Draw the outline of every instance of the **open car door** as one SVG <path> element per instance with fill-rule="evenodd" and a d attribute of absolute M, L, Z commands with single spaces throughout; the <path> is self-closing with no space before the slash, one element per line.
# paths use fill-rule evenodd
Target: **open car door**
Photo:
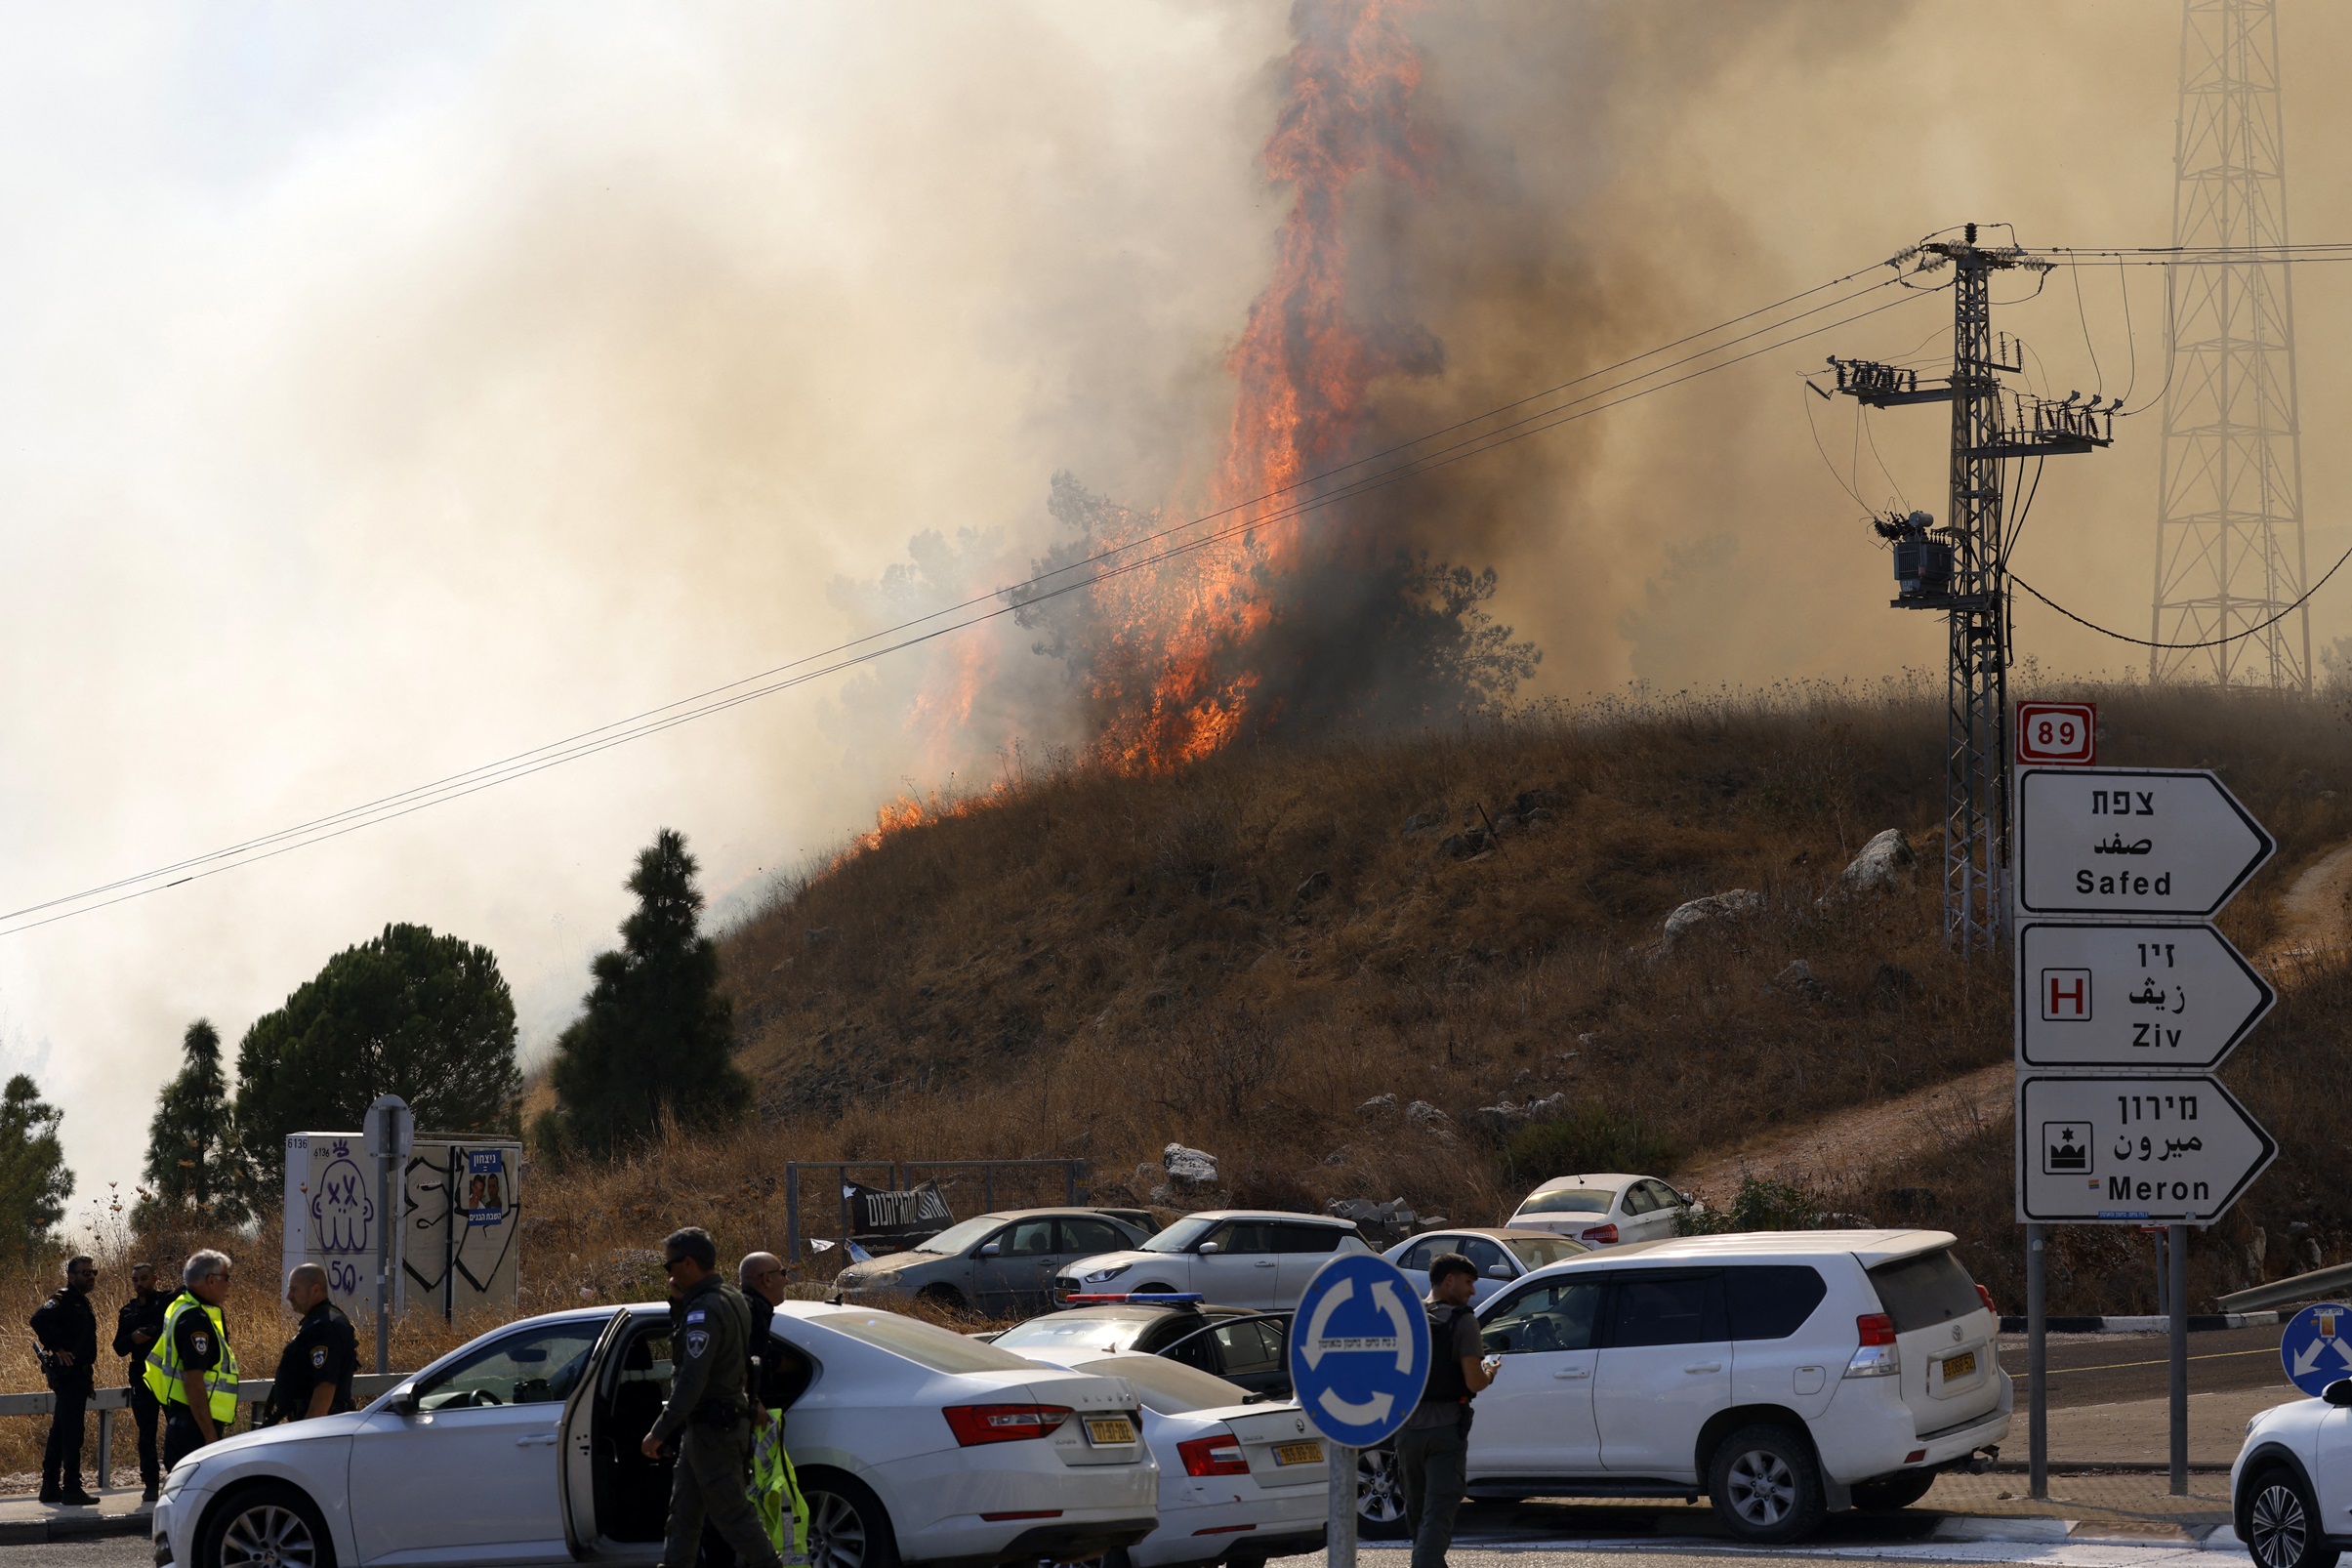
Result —
<path fill-rule="evenodd" d="M 575 1559 L 658 1561 L 663 1545 L 660 1523 L 668 1500 L 670 1460 L 645 1461 L 636 1448 L 666 1396 L 670 1368 L 666 1355 L 656 1362 L 652 1353 L 668 1336 L 668 1315 L 665 1309 L 635 1307 L 616 1312 L 597 1343 L 588 1372 L 572 1391 L 561 1416 L 558 1476 L 566 1542 Z M 651 1539 L 643 1539 L 642 1516 L 648 1490 L 658 1494 Z M 641 1423 L 630 1420 L 648 1399 L 651 1406 Z M 618 1439 L 626 1435 L 629 1453 L 618 1452 Z"/>

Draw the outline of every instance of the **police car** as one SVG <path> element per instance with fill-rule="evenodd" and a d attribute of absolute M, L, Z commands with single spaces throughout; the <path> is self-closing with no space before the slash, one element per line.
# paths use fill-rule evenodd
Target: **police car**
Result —
<path fill-rule="evenodd" d="M 200 1449 L 170 1470 L 152 1517 L 155 1561 L 160 1565 L 471 1563 L 657 1562 L 662 1548 L 672 1462 L 645 1460 L 638 1447 L 666 1398 L 671 1367 L 669 1307 L 656 1303 L 557 1312 L 504 1327 L 442 1358 L 362 1410 L 248 1432 Z M 894 1312 L 793 1300 L 777 1307 L 771 1334 L 790 1374 L 786 1404 L 790 1447 L 811 1513 L 810 1553 L 818 1568 L 890 1568 L 902 1561 L 1084 1557 L 1135 1545 L 1154 1531 L 1160 1474 L 1142 1435 L 1140 1401 L 1127 1379 L 1053 1369 Z"/>

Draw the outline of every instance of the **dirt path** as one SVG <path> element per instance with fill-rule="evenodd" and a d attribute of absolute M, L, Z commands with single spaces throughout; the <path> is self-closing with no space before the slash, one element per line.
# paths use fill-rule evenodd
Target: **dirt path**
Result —
<path fill-rule="evenodd" d="M 1921 1152 L 2005 1115 L 2013 1091 L 2013 1067 L 2005 1061 L 1891 1100 L 1843 1111 L 1796 1131 L 1768 1136 L 1730 1154 L 1713 1156 L 1677 1174 L 1673 1183 L 1717 1205 L 1735 1196 L 1744 1176 L 1811 1181 L 1865 1172 Z"/>
<path fill-rule="evenodd" d="M 2352 945 L 2352 843 L 2332 850 L 2305 869 L 2280 900 L 2281 934 L 2255 958 L 2265 969 L 2307 957 L 2322 949 Z"/>

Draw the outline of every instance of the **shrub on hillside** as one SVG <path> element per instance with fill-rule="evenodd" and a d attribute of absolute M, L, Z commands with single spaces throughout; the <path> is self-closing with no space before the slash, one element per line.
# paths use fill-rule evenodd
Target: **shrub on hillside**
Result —
<path fill-rule="evenodd" d="M 1619 1172 L 1648 1174 L 1671 1169 L 1678 1154 L 1670 1142 L 1634 1117 L 1590 1103 L 1576 1106 L 1565 1115 L 1520 1129 L 1508 1138 L 1505 1153 L 1506 1167 L 1516 1181 L 1540 1181 L 1558 1176 L 1589 1172 Z"/>
<path fill-rule="evenodd" d="M 1804 1187 L 1790 1181 L 1746 1176 L 1730 1205 L 1718 1208 L 1708 1207 L 1684 1211 L 1678 1217 L 1677 1232 L 1683 1235 L 1698 1235 L 1827 1228 L 1830 1205 Z"/>

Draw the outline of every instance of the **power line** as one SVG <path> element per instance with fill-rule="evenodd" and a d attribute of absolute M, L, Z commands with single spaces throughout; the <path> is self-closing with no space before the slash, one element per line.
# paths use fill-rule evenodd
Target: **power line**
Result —
<path fill-rule="evenodd" d="M 1777 332 L 1882 290 L 1897 280 L 1892 277 L 1675 359 L 1425 452 L 1415 449 L 1726 330 L 1768 315 L 1876 269 L 1866 268 L 1662 346 L 1255 498 L 1201 516 L 1000 589 L 653 709 L 415 787 L 224 847 L 0 914 L 0 935 L 14 934 L 331 840 L 676 727 L 1042 602 L 1429 473 L 1876 315 L 1915 298 L 1908 294 L 1724 358 L 1723 351 Z M 1138 557 L 1132 554 L 1208 522 L 1407 453 L 1405 460 L 1204 535 Z M 1656 376 L 1712 357 L 1714 361 L 1661 382 Z M 1090 565 L 1099 569 L 1075 581 L 1052 583 Z"/>
<path fill-rule="evenodd" d="M 2071 621 L 2117 640 L 2160 650 L 2184 651 L 2216 647 L 2261 632 L 2301 607 L 2352 557 L 2352 549 L 2348 549 L 2319 581 L 2296 599 L 2283 607 L 2267 620 L 2223 637 L 2196 642 L 2170 642 L 2140 639 L 2106 628 L 2068 609 L 2049 598 L 2021 577 L 2011 573 L 2013 581 L 2045 605 Z"/>

